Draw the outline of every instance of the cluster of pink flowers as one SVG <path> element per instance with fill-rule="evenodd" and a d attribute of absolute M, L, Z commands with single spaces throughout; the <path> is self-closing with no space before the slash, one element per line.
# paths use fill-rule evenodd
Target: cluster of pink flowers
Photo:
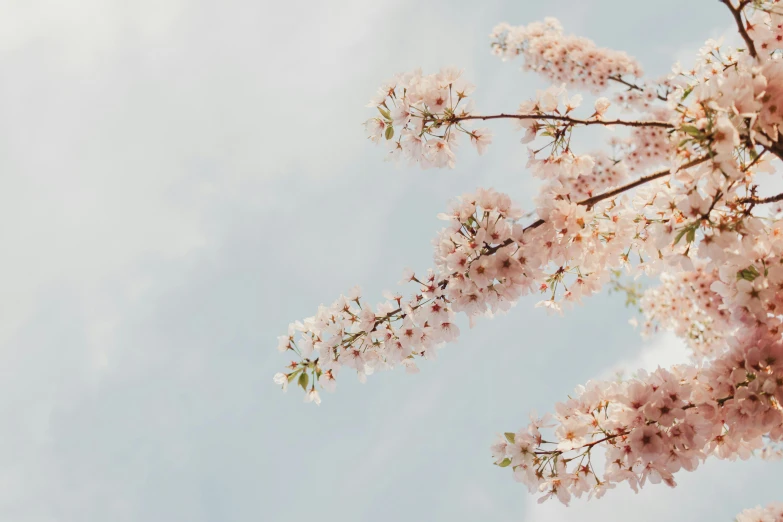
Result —
<path fill-rule="evenodd" d="M 558 83 L 565 83 L 594 92 L 599 92 L 605 88 L 610 78 L 630 75 L 636 77 L 642 77 L 642 67 L 624 52 L 599 47 L 589 39 L 572 35 L 565 36 L 560 22 L 553 18 L 548 18 L 541 22 L 535 22 L 525 26 L 514 26 L 504 23 L 495 27 L 491 34 L 493 52 L 505 59 L 511 59 L 521 55 L 525 61 L 525 68 L 540 73 L 553 82 Z"/>
<path fill-rule="evenodd" d="M 296 380 L 309 391 L 305 400 L 321 402 L 315 382 L 328 391 L 334 390 L 337 373 L 343 366 L 356 370 L 361 380 L 374 371 L 402 365 L 409 371 L 416 371 L 415 357 L 434 358 L 438 347 L 457 338 L 459 330 L 453 320 L 456 310 L 472 316 L 508 309 L 533 279 L 535 266 L 527 263 L 517 242 L 525 232 L 515 222 L 521 215 L 506 195 L 484 189 L 476 194 L 463 196 L 443 218 L 451 225 L 442 231 L 436 245 L 436 270 L 419 279 L 413 271 L 407 270 L 401 282 L 416 284 L 416 292 L 412 298 L 405 300 L 401 294 L 389 295 L 387 301 L 373 307 L 363 301 L 358 287 L 328 307 L 320 307 L 318 315 L 290 325 L 288 334 L 279 338 L 278 350 L 297 354 L 301 360 L 292 362 L 287 373 L 277 373 L 274 381 L 283 387 Z"/>
<path fill-rule="evenodd" d="M 604 152 L 598 151 L 591 155 L 594 164 L 591 172 L 578 175 L 566 185 L 571 197 L 577 200 L 582 200 L 599 194 L 611 188 L 616 187 L 621 185 L 629 180 L 628 168 L 625 163 L 617 159 L 614 159 Z"/>
<path fill-rule="evenodd" d="M 747 26 L 747 31 L 751 38 L 755 43 L 759 51 L 766 54 L 783 49 L 783 12 L 780 0 L 764 1 L 760 9 L 755 10 L 749 18 Z"/>
<path fill-rule="evenodd" d="M 295 381 L 306 390 L 305 401 L 321 402 L 317 387 L 331 391 L 343 366 L 355 370 L 360 376 L 399 366 L 415 372 L 417 358 L 434 358 L 438 348 L 458 336 L 455 317 L 462 312 L 471 320 L 507 311 L 523 294 L 541 293 L 538 305 L 556 313 L 598 291 L 617 273 L 659 277 L 660 286 L 646 290 L 637 300 L 644 317 L 643 334 L 667 328 L 688 341 L 694 363 L 640 375 L 624 382 L 590 382 L 557 408 L 553 417 L 535 418 L 527 428 L 504 435 L 491 449 L 496 465 L 513 468 L 514 477 L 535 492 L 567 502 L 574 496 L 600 496 L 622 481 L 636 490 L 648 482 L 673 484 L 676 472 L 695 469 L 706 457 L 747 458 L 755 453 L 771 459 L 782 454 L 783 420 L 783 216 L 759 210 L 783 200 L 783 195 L 759 197 L 760 173 L 775 172 L 773 160 L 783 159 L 783 20 L 779 0 L 758 0 L 729 6 L 747 47 L 735 50 L 709 39 L 689 71 L 676 64 L 670 77 L 644 82 L 638 62 L 621 52 L 600 48 L 588 39 L 565 35 L 556 19 L 521 27 L 500 24 L 491 34 L 493 51 L 505 59 L 522 55 L 527 67 L 555 83 L 509 113 L 476 116 L 468 99 L 473 89 L 455 68 L 426 76 L 419 71 L 400 75 L 384 85 L 369 105 L 379 113 L 366 123 L 371 141 L 388 143 L 391 156 L 425 167 L 453 167 L 460 134 L 483 154 L 492 132 L 467 126 L 473 120 L 515 119 L 529 149 L 528 170 L 542 181 L 533 212 L 526 218 L 505 194 L 480 189 L 459 199 L 442 217 L 448 224 L 434 239 L 435 265 L 424 277 L 407 270 L 402 281 L 415 287 L 411 298 L 389 293 L 385 302 L 371 307 L 356 289 L 304 321 L 292 324 L 278 348 L 299 358 L 273 380 L 284 388 Z M 572 144 L 575 127 L 609 125 L 617 131 L 609 141 L 610 152 L 582 153 Z M 583 99 L 565 87 L 602 95 L 582 117 L 574 116 Z M 636 113 L 634 119 L 609 120 L 610 98 L 621 111 Z M 599 453 L 606 463 L 599 469 L 592 465 Z"/>
<path fill-rule="evenodd" d="M 783 503 L 774 503 L 764 507 L 758 506 L 754 508 L 743 510 L 736 518 L 736 522 L 783 522 Z"/>
<path fill-rule="evenodd" d="M 346 366 L 356 371 L 361 379 L 372 372 L 401 365 L 415 372 L 415 357 L 434 358 L 438 346 L 457 338 L 458 329 L 454 322 L 454 312 L 463 312 L 471 319 L 508 310 L 521 296 L 537 289 L 549 296 L 539 304 L 560 311 L 560 301 L 573 302 L 598 291 L 607 278 L 604 267 L 619 266 L 621 241 L 612 242 L 605 239 L 616 235 L 617 219 L 596 219 L 595 213 L 584 206 L 561 199 L 537 211 L 548 220 L 540 225 L 524 227 L 517 222 L 522 215 L 507 196 L 492 190 L 481 190 L 459 198 L 448 212 L 439 216 L 449 223 L 435 241 L 435 269 L 420 279 L 411 271 L 406 271 L 402 282 L 416 284 L 416 294 L 406 300 L 400 294 L 387 296 L 389 300 L 374 307 L 362 301 L 361 291 L 356 288 L 327 307 L 321 306 L 317 315 L 290 325 L 288 335 L 279 336 L 278 350 L 295 354 L 301 359 L 290 364 L 289 371 L 275 375 L 275 382 L 284 388 L 295 380 L 308 391 L 306 401 L 321 402 L 316 383 L 328 391 L 333 391 L 339 369 Z M 541 243 L 547 244 L 548 253 L 540 250 Z"/>
<path fill-rule="evenodd" d="M 779 141 L 779 128 L 783 121 L 783 56 L 777 53 L 776 57 L 765 64 L 762 70 L 762 75 L 765 81 L 762 93 L 757 93 L 756 95 L 762 105 L 759 111 L 759 125 L 762 131 L 768 136 L 771 141 Z"/>
<path fill-rule="evenodd" d="M 445 68 L 436 74 L 424 75 L 420 70 L 398 75 L 383 85 L 367 106 L 377 109 L 379 116 L 369 119 L 365 124 L 369 139 L 375 143 L 388 142 L 390 157 L 395 160 L 404 159 L 411 163 L 419 164 L 422 168 L 439 167 L 453 168 L 460 134 L 466 134 L 479 153 L 483 154 L 492 140 L 492 133 L 487 129 L 470 129 L 465 119 L 473 114 L 473 101 L 469 98 L 475 87 L 462 78 L 462 71 L 452 68 Z"/>
<path fill-rule="evenodd" d="M 668 95 L 673 91 L 673 81 L 669 78 L 661 78 L 647 85 L 642 85 L 630 84 L 633 86 L 627 90 L 614 93 L 612 97 L 614 103 L 627 110 L 635 110 L 644 113 L 660 108 L 659 101 L 667 101 Z"/>
<path fill-rule="evenodd" d="M 534 283 L 537 266 L 525 257 L 524 240 L 524 229 L 514 221 L 521 217 L 521 211 L 516 209 L 508 196 L 489 190 L 480 190 L 475 194 L 464 196 L 452 206 L 449 212 L 439 216 L 450 224 L 434 240 L 436 272 L 450 275 L 445 291 L 446 298 L 457 312 L 464 312 L 471 317 L 508 309 L 522 293 L 526 293 Z"/>
<path fill-rule="evenodd" d="M 675 146 L 672 142 L 669 134 L 666 129 L 653 127 L 641 127 L 631 130 L 628 146 L 629 150 L 624 157 L 628 170 L 632 173 L 642 173 L 646 169 L 652 167 L 658 167 L 669 163 L 675 152 Z"/>
<path fill-rule="evenodd" d="M 783 440 L 783 342 L 762 328 L 730 344 L 730 350 L 707 367 L 681 366 L 668 370 L 660 369 L 623 382 L 590 382 L 576 390 L 574 396 L 564 403 L 558 403 L 551 418 L 535 419 L 522 431 L 504 434 L 491 448 L 496 465 L 512 468 L 515 479 L 526 484 L 531 491 L 543 493 L 541 501 L 554 496 L 567 505 L 571 498 L 586 495 L 599 497 L 619 483 L 626 481 L 634 491 L 648 482 L 675 485 L 674 474 L 681 470 L 693 471 L 707 456 L 732 459 L 750 457 L 753 450 L 761 448 L 765 434 L 773 441 Z M 603 449 L 604 464 L 600 469 L 592 462 L 597 448 Z"/>
<path fill-rule="evenodd" d="M 335 391 L 337 373 L 344 367 L 355 369 L 361 381 L 376 370 L 389 369 L 401 364 L 410 372 L 417 371 L 414 357 L 435 358 L 437 348 L 446 342 L 454 341 L 460 333 L 454 322 L 454 312 L 442 293 L 446 283 L 430 272 L 426 277 L 419 278 L 412 272 L 406 271 L 403 278 L 405 282 L 415 282 L 418 292 L 409 300 L 398 294 L 388 294 L 388 300 L 374 307 L 363 301 L 358 286 L 328 307 L 322 306 L 316 315 L 290 325 L 288 335 L 279 337 L 278 349 L 282 352 L 293 352 L 300 360 L 291 362 L 288 372 L 275 374 L 274 381 L 285 389 L 289 383 L 296 381 L 306 392 L 305 401 L 320 404 L 321 399 L 316 385 L 327 391 Z"/>
<path fill-rule="evenodd" d="M 692 271 L 673 273 L 662 273 L 660 276 L 661 286 L 652 287 L 645 291 L 640 304 L 646 319 L 643 324 L 642 335 L 649 336 L 660 329 L 670 330 L 686 341 L 694 354 L 700 357 L 714 356 L 726 349 L 726 337 L 731 335 L 737 328 L 728 321 L 729 311 L 724 308 L 723 298 L 710 287 L 719 279 L 717 271 L 707 271 L 702 267 L 698 267 Z"/>

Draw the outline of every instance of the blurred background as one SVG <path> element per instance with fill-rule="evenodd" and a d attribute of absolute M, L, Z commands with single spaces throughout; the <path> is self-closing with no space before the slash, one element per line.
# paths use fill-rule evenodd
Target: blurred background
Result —
<path fill-rule="evenodd" d="M 705 39 L 733 33 L 733 21 L 718 1 L 530 1 L 260 2 L 248 0 L 198 1 L 1 1 L 0 36 L 0 237 L 3 271 L 0 290 L 0 521 L 222 521 L 495 521 L 730 520 L 743 508 L 780 499 L 781 463 L 708 461 L 695 473 L 679 473 L 677 489 L 650 485 L 636 496 L 624 485 L 597 501 L 539 505 L 507 471 L 491 465 L 488 448 L 496 433 L 520 429 L 531 410 L 546 411 L 586 380 L 686 360 L 682 345 L 667 334 L 644 343 L 630 325 L 622 295 L 599 296 L 557 318 L 533 307 L 537 296 L 522 301 L 505 316 L 462 327 L 463 336 L 414 376 L 400 370 L 371 376 L 364 386 L 344 371 L 335 395 L 325 395 L 320 407 L 303 403 L 299 389 L 282 394 L 271 379 L 289 360 L 274 349 L 289 322 L 309 316 L 357 283 L 372 303 L 395 286 L 405 266 L 421 271 L 431 266 L 431 239 L 442 225 L 436 217 L 453 197 L 481 186 L 506 191 L 527 210 L 536 185 L 524 167 L 528 156 L 510 122 L 494 122 L 495 142 L 481 159 L 465 142 L 455 170 L 420 170 L 383 162 L 384 150 L 365 140 L 362 122 L 375 114 L 364 106 L 379 85 L 399 71 L 457 66 L 478 86 L 474 98 L 481 113 L 510 111 L 547 84 L 490 55 L 488 34 L 497 22 L 524 24 L 550 16 L 559 18 L 567 30 L 638 57 L 650 77 L 666 74 L 676 59 L 687 65 Z M 579 153 L 600 145 L 606 134 L 582 130 Z"/>

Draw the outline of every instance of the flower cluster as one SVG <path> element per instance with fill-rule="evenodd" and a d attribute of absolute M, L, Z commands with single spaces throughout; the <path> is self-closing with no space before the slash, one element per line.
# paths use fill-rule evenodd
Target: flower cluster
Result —
<path fill-rule="evenodd" d="M 492 448 L 493 462 L 502 467 L 511 467 L 517 480 L 526 484 L 531 491 L 543 493 L 541 501 L 554 496 L 567 505 L 571 498 L 586 495 L 599 497 L 619 483 L 626 481 L 634 491 L 648 482 L 675 485 L 674 474 L 681 470 L 693 471 L 710 454 L 725 459 L 748 458 L 753 451 L 760 448 L 765 434 L 775 441 L 783 440 L 783 341 L 760 329 L 732 345 L 730 351 L 706 368 L 684 366 L 650 373 L 640 372 L 639 377 L 623 382 L 590 382 L 576 390 L 574 396 L 564 403 L 557 403 L 553 418 L 536 419 L 524 429 L 514 433 L 505 433 Z M 604 465 L 601 469 L 592 462 L 599 447 L 603 450 Z"/>
<path fill-rule="evenodd" d="M 556 83 L 565 83 L 594 92 L 599 92 L 605 89 L 610 79 L 626 76 L 641 77 L 643 73 L 640 64 L 623 52 L 599 47 L 589 39 L 572 35 L 565 36 L 560 22 L 553 18 L 548 18 L 543 22 L 535 22 L 525 26 L 514 26 L 504 23 L 495 27 L 490 35 L 493 53 L 507 60 L 521 55 L 525 61 L 525 68 L 536 72 Z"/>
<path fill-rule="evenodd" d="M 634 230 L 608 209 L 599 214 L 583 205 L 563 199 L 544 203 L 537 211 L 543 219 L 526 227 L 517 222 L 523 216 L 507 195 L 491 190 L 480 190 L 456 200 L 450 211 L 439 216 L 448 223 L 435 240 L 435 269 L 422 278 L 407 270 L 402 281 L 416 285 L 416 293 L 408 300 L 399 294 L 387 296 L 389 300 L 374 307 L 363 301 L 360 290 L 356 288 L 327 307 L 322 305 L 317 315 L 290 325 L 288 334 L 279 338 L 278 349 L 282 352 L 292 352 L 300 359 L 289 364 L 288 372 L 275 375 L 275 382 L 284 387 L 295 381 L 307 391 L 306 401 L 321 402 L 316 383 L 331 392 L 340 368 L 346 366 L 358 372 L 360 379 L 376 370 L 389 369 L 401 364 L 409 370 L 415 370 L 415 357 L 434 358 L 437 348 L 445 342 L 455 340 L 458 334 L 453 315 L 459 311 L 471 318 L 506 311 L 523 295 L 536 290 L 548 296 L 538 304 L 559 312 L 562 302 L 572 303 L 599 291 L 608 278 L 607 270 L 622 264 L 622 240 L 612 241 L 621 233 L 630 238 Z"/>
<path fill-rule="evenodd" d="M 438 347 L 446 342 L 455 340 L 460 332 L 454 321 L 454 313 L 443 297 L 444 282 L 431 273 L 419 280 L 413 272 L 406 272 L 403 280 L 417 284 L 417 293 L 409 300 L 398 294 L 388 295 L 390 299 L 374 307 L 363 301 L 358 286 L 328 307 L 322 306 L 316 315 L 289 326 L 288 335 L 279 337 L 278 349 L 282 352 L 292 352 L 300 359 L 289 364 L 289 372 L 276 374 L 274 380 L 285 389 L 289 383 L 296 381 L 306 392 L 305 401 L 320 404 L 320 396 L 315 384 L 327 391 L 335 391 L 337 373 L 344 367 L 355 370 L 362 381 L 374 371 L 402 365 L 409 371 L 416 372 L 415 357 L 434 358 Z"/>
<path fill-rule="evenodd" d="M 778 54 L 775 58 L 766 63 L 763 68 L 761 75 L 765 81 L 762 92 L 755 94 L 761 105 L 759 112 L 759 126 L 762 132 L 767 136 L 769 140 L 775 142 L 779 141 L 779 128 L 783 121 L 783 57 Z M 779 33 L 783 37 L 783 30 Z"/>
<path fill-rule="evenodd" d="M 772 53 L 777 50 L 783 49 L 783 10 L 780 9 L 780 0 L 762 2 L 749 18 L 747 25 L 747 31 L 751 39 L 761 53 Z"/>
<path fill-rule="evenodd" d="M 765 507 L 758 506 L 754 508 L 743 510 L 736 518 L 736 522 L 783 522 L 783 503 L 773 503 Z"/>
<path fill-rule="evenodd" d="M 522 293 L 529 291 L 536 278 L 537 266 L 526 258 L 523 245 L 525 230 L 515 222 L 522 215 L 506 195 L 490 190 L 480 190 L 476 194 L 464 196 L 451 207 L 450 212 L 438 216 L 448 222 L 448 227 L 441 232 L 434 242 L 436 269 L 438 273 L 450 274 L 444 293 L 456 312 L 464 312 L 470 317 L 508 309 Z"/>
<path fill-rule="evenodd" d="M 642 173 L 648 168 L 668 164 L 675 152 L 675 148 L 666 129 L 658 127 L 639 127 L 631 130 L 628 142 L 628 151 L 623 158 L 630 173 Z"/>
<path fill-rule="evenodd" d="M 670 330 L 687 341 L 692 351 L 699 357 L 714 356 L 726 349 L 726 339 L 737 329 L 728 320 L 729 311 L 723 307 L 723 298 L 710 287 L 719 279 L 716 271 L 707 272 L 702 266 L 693 271 L 674 273 L 664 273 L 660 275 L 660 286 L 650 288 L 644 292 L 640 305 L 646 319 L 643 325 L 642 335 L 648 336 L 660 329 Z"/>
<path fill-rule="evenodd" d="M 486 129 L 469 129 L 465 120 L 473 114 L 473 102 L 469 98 L 475 87 L 462 79 L 462 71 L 448 67 L 435 74 L 425 75 L 419 70 L 399 75 L 384 84 L 367 106 L 377 108 L 380 115 L 364 122 L 370 140 L 377 143 L 385 141 L 389 144 L 390 158 L 402 159 L 419 164 L 422 168 L 439 167 L 454 167 L 455 160 L 454 152 L 458 146 L 460 133 L 466 135 L 481 155 L 492 141 L 492 133 Z"/>
<path fill-rule="evenodd" d="M 300 360 L 291 363 L 288 373 L 277 373 L 274 381 L 284 388 L 295 380 L 307 391 L 306 400 L 321 401 L 316 384 L 331 392 L 334 388 L 338 372 L 343 366 L 355 370 L 361 379 L 375 371 L 402 365 L 409 371 L 416 371 L 415 358 L 434 359 L 438 347 L 457 338 L 459 330 L 455 322 L 455 312 L 464 312 L 471 317 L 508 309 L 522 292 L 529 290 L 535 274 L 536 265 L 528 264 L 519 245 L 525 230 L 514 222 L 522 215 L 506 196 L 491 190 L 482 190 L 474 194 L 463 196 L 452 208 L 450 213 L 441 215 L 451 225 L 442 231 L 436 243 L 436 270 L 420 278 L 411 270 L 405 272 L 402 282 L 415 285 L 416 293 L 408 300 L 400 294 L 389 295 L 387 301 L 374 307 L 362 301 L 361 291 L 356 288 L 327 307 L 321 307 L 317 315 L 290 325 L 288 335 L 279 337 L 278 350 L 296 354 Z"/>
<path fill-rule="evenodd" d="M 610 188 L 617 187 L 628 181 L 629 177 L 628 168 L 623 161 L 611 157 L 606 153 L 601 150 L 590 155 L 594 163 L 591 171 L 577 175 L 566 186 L 572 198 L 579 200 L 583 200 L 603 192 Z"/>

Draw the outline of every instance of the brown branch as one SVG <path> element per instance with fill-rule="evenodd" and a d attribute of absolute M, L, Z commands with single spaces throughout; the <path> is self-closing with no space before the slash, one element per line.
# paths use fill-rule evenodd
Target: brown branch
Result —
<path fill-rule="evenodd" d="M 642 92 L 644 89 L 635 84 L 629 82 L 625 80 L 618 76 L 608 76 L 607 79 L 617 82 L 626 86 L 631 90 L 636 90 Z M 657 99 L 664 101 L 668 101 L 666 97 L 662 96 L 661 94 L 657 94 Z"/>
<path fill-rule="evenodd" d="M 764 147 L 775 155 L 780 159 L 783 160 L 783 143 L 780 135 L 777 140 L 773 140 L 772 137 L 762 130 L 755 131 L 766 140 L 770 143 L 768 144 L 761 143 Z"/>
<path fill-rule="evenodd" d="M 783 143 L 778 141 L 774 141 L 770 140 L 770 145 L 766 146 L 768 150 L 778 157 L 779 159 L 783 160 Z"/>
<path fill-rule="evenodd" d="M 630 432 L 625 429 L 623 429 L 615 434 L 607 435 L 604 437 L 585 444 L 577 448 L 573 448 L 569 451 L 580 451 L 586 448 L 590 451 L 595 446 L 601 443 L 609 441 L 615 438 L 627 436 Z M 564 455 L 568 450 L 564 451 L 555 449 L 556 450 L 540 450 L 533 452 L 537 455 Z M 575 458 L 578 458 L 578 454 Z"/>
<path fill-rule="evenodd" d="M 601 439 L 596 440 L 586 444 L 578 449 L 587 448 L 591 448 L 596 445 L 613 439 L 617 437 L 627 436 L 630 432 L 624 429 L 612 435 L 608 435 Z"/>
<path fill-rule="evenodd" d="M 672 173 L 672 171 L 667 169 L 641 177 L 635 181 L 617 188 L 579 202 L 578 204 L 591 207 L 596 203 L 605 199 L 609 198 L 653 180 L 660 178 Z M 690 168 L 703 162 L 710 158 L 706 156 L 689 162 L 681 166 L 680 169 Z"/>
<path fill-rule="evenodd" d="M 640 178 L 630 183 L 596 196 L 577 202 L 580 205 L 586 205 L 590 207 L 602 200 L 610 198 L 631 189 L 651 181 L 662 177 L 673 172 L 670 168 Z M 403 311 L 400 306 L 381 317 L 376 317 L 372 327 L 369 332 L 362 332 L 356 333 L 347 346 L 351 345 L 358 339 L 376 330 L 383 322 L 401 319 L 405 314 L 398 317 L 394 317 Z M 489 247 L 482 255 L 492 255 L 500 249 L 514 243 L 513 239 L 508 239 L 501 244 Z M 682 165 L 680 169 L 688 168 L 699 164 L 710 158 L 702 157 Z M 544 219 L 539 219 L 524 228 L 524 232 L 537 228 L 545 223 Z M 441 289 L 445 289 L 448 284 L 448 277 L 436 283 Z M 587 445 L 591 446 L 604 441 L 602 440 Z M 415 309 L 425 303 L 420 303 L 413 308 Z M 443 296 L 439 296 L 434 299 L 443 299 Z M 783 200 L 783 193 L 779 196 Z M 341 344 L 345 344 L 344 340 Z"/>
<path fill-rule="evenodd" d="M 548 119 L 562 121 L 576 125 L 606 125 L 604 126 L 617 125 L 635 127 L 650 127 L 673 128 L 675 126 L 667 122 L 659 121 L 639 121 L 617 120 L 584 120 L 562 115 L 544 114 L 499 114 L 483 116 L 477 115 L 448 118 L 444 120 L 445 123 L 458 122 L 468 120 L 518 119 L 523 120 L 531 119 L 542 120 Z"/>
<path fill-rule="evenodd" d="M 749 203 L 753 205 L 764 204 L 778 202 L 783 200 L 783 193 L 772 196 L 764 198 L 760 198 L 756 196 L 752 196 L 744 198 L 738 200 L 739 203 Z"/>
<path fill-rule="evenodd" d="M 738 9 L 732 5 L 731 0 L 718 0 L 722 3 L 725 4 L 732 13 L 736 23 L 739 32 L 746 44 L 750 55 L 755 58 L 757 54 L 754 43 L 747 31 L 745 24 L 742 19 L 742 10 L 749 2 L 746 1 L 740 2 Z"/>
<path fill-rule="evenodd" d="M 639 178 L 632 182 L 595 196 L 577 202 L 578 205 L 584 205 L 590 207 L 601 201 L 615 196 L 656 179 L 658 179 L 674 172 L 672 169 L 666 169 Z M 697 165 L 707 161 L 709 157 L 705 156 L 686 163 L 676 170 L 686 169 Z M 498 250 L 513 243 L 513 239 L 508 239 L 503 243 L 489 248 L 485 255 L 493 254 Z M 537 228 L 545 223 L 544 219 L 539 219 L 523 229 L 526 231 Z"/>

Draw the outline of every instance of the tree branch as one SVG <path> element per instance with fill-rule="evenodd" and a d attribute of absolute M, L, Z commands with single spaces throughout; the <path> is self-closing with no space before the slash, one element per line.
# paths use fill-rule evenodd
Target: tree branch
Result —
<path fill-rule="evenodd" d="M 607 199 L 651 181 L 672 173 L 672 169 L 666 169 L 640 178 L 630 183 L 604 193 L 578 202 L 579 205 L 586 205 L 590 207 L 602 200 Z M 377 329 L 384 321 L 398 320 L 405 316 L 395 317 L 398 313 L 403 313 L 402 307 L 398 307 L 381 317 L 376 317 L 372 327 L 368 332 L 364 332 L 364 335 Z M 513 243 L 513 239 L 508 239 L 502 243 L 488 248 L 482 255 L 492 255 L 500 249 Z M 700 164 L 710 158 L 705 156 L 689 162 L 681 166 L 680 169 L 685 169 Z M 524 228 L 524 232 L 537 228 L 545 223 L 544 219 L 539 219 Z M 441 289 L 445 289 L 448 284 L 448 277 L 436 283 Z M 350 341 L 348 346 L 352 345 L 362 335 L 357 334 Z M 587 445 L 589 447 L 604 441 L 600 440 Z M 417 305 L 414 309 L 424 304 L 426 301 Z M 783 200 L 783 194 L 776 196 Z M 434 298 L 442 300 L 442 296 Z"/>
<path fill-rule="evenodd" d="M 658 179 L 674 172 L 672 169 L 666 169 L 642 177 L 632 182 L 614 189 L 578 202 L 577 205 L 584 205 L 590 207 L 601 201 L 615 196 L 656 179 Z M 686 169 L 702 163 L 708 160 L 708 155 L 688 162 L 681 166 L 678 170 Z M 491 254 L 504 247 L 514 243 L 510 238 L 503 243 L 494 247 L 489 248 L 486 254 Z M 539 219 L 523 229 L 526 231 L 537 228 L 545 223 L 544 219 Z M 780 196 L 783 200 L 783 195 Z"/>
<path fill-rule="evenodd" d="M 780 159 L 783 160 L 783 143 L 772 141 L 770 139 L 770 145 L 767 146 L 767 149 L 775 155 Z"/>
<path fill-rule="evenodd" d="M 643 89 L 637 85 L 629 82 L 625 80 L 618 76 L 608 76 L 608 79 L 617 82 L 626 86 L 631 90 L 635 90 L 643 92 Z M 667 98 L 657 93 L 657 98 L 663 101 L 667 101 Z"/>
<path fill-rule="evenodd" d="M 529 119 L 544 120 L 548 119 L 562 121 L 576 125 L 602 125 L 606 126 L 615 125 L 635 127 L 650 127 L 673 128 L 675 126 L 667 122 L 659 121 L 639 121 L 617 120 L 585 120 L 573 118 L 564 115 L 546 114 L 498 114 L 485 116 L 477 115 L 450 118 L 443 120 L 446 122 L 458 122 L 466 120 L 482 120 L 505 119 L 512 119 L 525 120 Z"/>
<path fill-rule="evenodd" d="M 578 202 L 578 204 L 591 207 L 596 203 L 605 199 L 609 198 L 653 180 L 661 178 L 673 172 L 670 170 L 663 170 L 658 172 L 641 177 L 633 182 L 627 184 L 599 195 Z M 681 166 L 680 169 L 690 168 L 705 161 L 710 158 L 706 156 L 689 162 Z"/>
<path fill-rule="evenodd" d="M 750 2 L 746 1 L 741 1 L 738 8 L 736 8 L 732 5 L 731 0 L 718 0 L 722 3 L 725 4 L 732 13 L 736 23 L 739 32 L 748 47 L 749 54 L 753 57 L 757 57 L 757 52 L 753 41 L 750 37 L 747 31 L 744 23 L 742 19 L 742 9 Z"/>
<path fill-rule="evenodd" d="M 783 192 L 774 196 L 764 198 L 760 198 L 756 196 L 752 196 L 744 198 L 737 201 L 740 203 L 749 203 L 754 205 L 771 203 L 778 202 L 783 200 Z"/>
<path fill-rule="evenodd" d="M 775 155 L 780 159 L 783 160 L 783 142 L 780 141 L 780 135 L 777 140 L 773 140 L 765 131 L 757 130 L 758 134 L 762 136 L 762 137 L 770 143 L 767 144 L 761 143 L 764 147 Z"/>

